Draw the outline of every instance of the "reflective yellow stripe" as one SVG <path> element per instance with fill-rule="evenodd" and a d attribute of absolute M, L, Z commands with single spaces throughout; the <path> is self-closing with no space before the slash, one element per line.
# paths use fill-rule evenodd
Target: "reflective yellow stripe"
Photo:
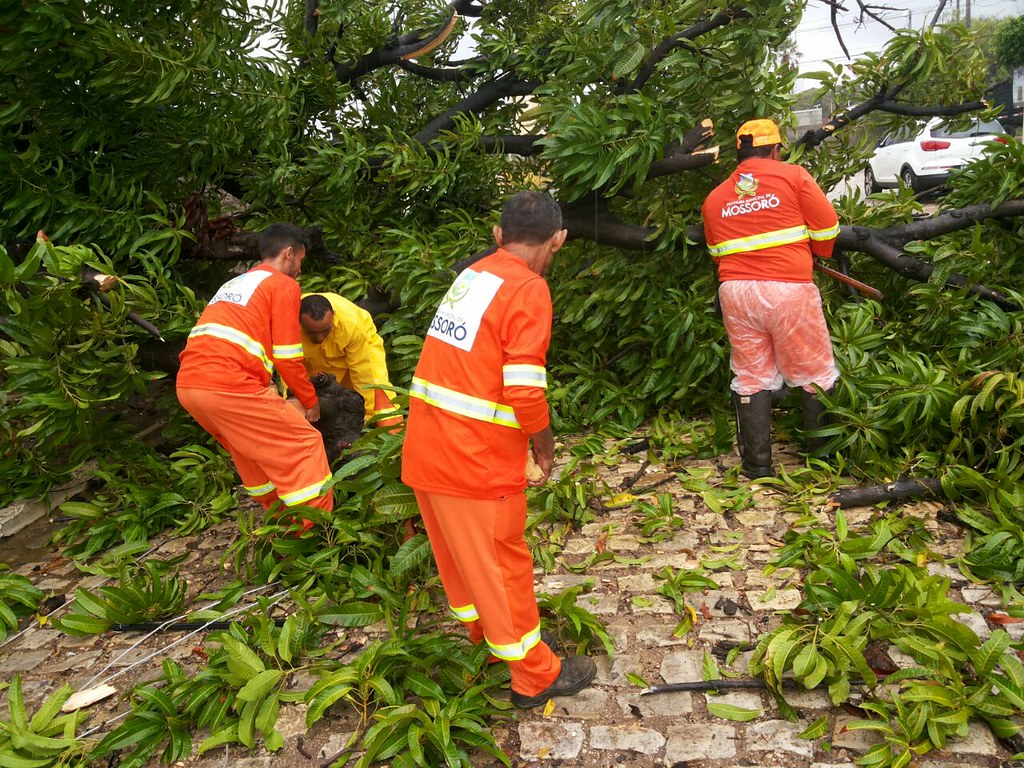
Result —
<path fill-rule="evenodd" d="M 470 605 L 460 607 L 450 606 L 450 609 L 453 615 L 459 620 L 463 622 L 472 622 L 478 620 L 479 616 L 474 605 L 470 604 Z"/>
<path fill-rule="evenodd" d="M 267 371 L 272 372 L 275 368 L 267 356 L 261 343 L 238 330 L 229 326 L 212 323 L 207 323 L 195 326 L 189 334 L 189 338 L 203 336 L 208 336 L 220 339 L 237 345 L 260 360 Z"/>
<path fill-rule="evenodd" d="M 413 378 L 410 395 L 442 410 L 479 420 L 515 428 L 520 428 L 512 407 L 470 396 L 417 378 Z"/>
<path fill-rule="evenodd" d="M 275 490 L 275 484 L 268 482 L 259 486 L 243 486 L 244 490 L 250 495 L 254 497 L 265 495 Z"/>
<path fill-rule="evenodd" d="M 813 230 L 809 229 L 808 233 L 811 240 L 819 241 L 832 239 L 836 237 L 840 234 L 840 228 L 838 223 L 834 226 L 826 229 L 818 230 Z"/>
<path fill-rule="evenodd" d="M 508 386 L 532 386 L 547 389 L 547 384 L 545 367 L 523 364 L 503 365 L 503 385 Z"/>
<path fill-rule="evenodd" d="M 324 486 L 331 480 L 332 476 L 329 472 L 323 480 L 301 489 L 288 493 L 283 493 L 279 494 L 281 501 L 288 506 L 295 506 L 316 498 L 322 495 Z"/>
<path fill-rule="evenodd" d="M 497 645 L 488 640 L 487 643 L 493 655 L 505 661 L 518 661 L 523 659 L 531 649 L 538 645 L 541 639 L 541 635 L 540 624 L 535 629 L 524 635 L 521 642 L 507 645 Z"/>
<path fill-rule="evenodd" d="M 274 345 L 273 350 L 273 354 L 276 359 L 290 359 L 301 358 L 303 355 L 303 348 L 301 344 L 291 345 Z"/>
<path fill-rule="evenodd" d="M 709 245 L 709 253 L 716 258 L 740 252 L 753 251 L 805 241 L 809 238 L 807 226 L 801 225 L 794 227 L 773 231 L 751 236 L 724 241 L 715 245 Z"/>

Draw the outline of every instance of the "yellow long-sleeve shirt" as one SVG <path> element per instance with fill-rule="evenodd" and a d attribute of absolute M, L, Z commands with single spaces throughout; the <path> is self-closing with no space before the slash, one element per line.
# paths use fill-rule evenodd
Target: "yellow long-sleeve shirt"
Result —
<path fill-rule="evenodd" d="M 369 385 L 390 385 L 383 342 L 378 334 L 370 314 L 347 299 L 332 293 L 319 293 L 330 302 L 333 312 L 333 328 L 322 344 L 314 345 L 303 331 L 302 338 L 305 369 L 310 376 L 320 372 L 332 374 L 342 385 L 355 390 L 364 397 L 367 419 L 374 415 L 374 390 L 363 388 Z"/>

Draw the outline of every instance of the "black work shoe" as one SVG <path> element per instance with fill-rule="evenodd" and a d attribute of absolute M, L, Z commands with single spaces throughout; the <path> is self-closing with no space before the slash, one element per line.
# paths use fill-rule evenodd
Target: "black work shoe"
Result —
<path fill-rule="evenodd" d="M 526 696 L 513 690 L 511 694 L 511 700 L 514 705 L 520 708 L 529 708 L 544 704 L 552 697 L 574 695 L 589 685 L 596 675 L 597 669 L 595 662 L 589 656 L 572 656 L 562 659 L 560 673 L 548 688 L 533 696 Z"/>

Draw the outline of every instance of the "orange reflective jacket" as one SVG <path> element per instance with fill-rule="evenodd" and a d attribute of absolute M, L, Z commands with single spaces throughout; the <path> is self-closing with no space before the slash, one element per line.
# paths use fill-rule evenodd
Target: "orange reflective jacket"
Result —
<path fill-rule="evenodd" d="M 719 280 L 770 280 L 786 282 L 812 282 L 812 254 L 831 257 L 835 238 L 839 235 L 838 218 L 832 205 L 810 174 L 800 166 L 765 158 L 751 158 L 742 162 L 728 179 L 713 190 L 702 205 L 703 222 L 709 252 L 718 264 Z"/>
<path fill-rule="evenodd" d="M 222 285 L 203 311 L 180 356 L 181 365 L 176 382 L 178 387 L 244 394 L 257 394 L 270 386 L 272 373 L 277 369 L 288 388 L 306 409 L 316 405 L 317 397 L 302 365 L 302 347 L 299 320 L 300 286 L 293 279 L 264 263 Z"/>
<path fill-rule="evenodd" d="M 403 455 L 403 481 L 418 490 L 472 498 L 494 499 L 522 491 L 526 484 L 525 469 L 529 436 L 548 427 L 545 361 L 550 338 L 552 307 L 547 283 L 510 252 L 500 249 L 463 271 L 449 289 L 433 317 L 413 379 Z"/>

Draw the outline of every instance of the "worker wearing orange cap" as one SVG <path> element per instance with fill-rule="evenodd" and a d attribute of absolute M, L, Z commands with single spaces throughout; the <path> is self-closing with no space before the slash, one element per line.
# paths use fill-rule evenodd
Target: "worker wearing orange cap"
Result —
<path fill-rule="evenodd" d="M 182 405 L 230 454 L 246 490 L 266 509 L 279 500 L 289 507 L 302 505 L 332 510 L 332 494 L 327 486 L 331 473 L 320 434 L 310 423 L 319 420 L 319 400 L 303 368 L 299 316 L 300 288 L 296 280 L 306 253 L 306 240 L 301 230 L 291 224 L 279 223 L 268 226 L 260 236 L 259 247 L 262 263 L 225 283 L 206 306 L 186 343 L 176 381 L 177 395 Z M 287 403 L 270 382 L 275 368 L 301 405 L 301 412 Z M 313 524 L 303 520 L 304 529 Z"/>
<path fill-rule="evenodd" d="M 387 417 L 397 411 L 385 391 L 390 385 L 383 342 L 369 313 L 354 303 L 334 293 L 311 293 L 302 296 L 300 320 L 304 356 L 303 364 L 310 377 L 322 373 L 330 374 L 342 385 L 357 392 L 364 398 L 366 420 L 377 417 L 381 426 L 391 426 L 397 420 Z"/>
<path fill-rule="evenodd" d="M 777 125 L 767 118 L 745 122 L 737 132 L 738 165 L 730 177 L 711 192 L 701 207 L 708 249 L 718 268 L 720 303 L 731 347 L 732 390 L 736 409 L 738 441 L 744 475 L 753 478 L 773 475 L 770 437 L 772 393 L 785 385 L 801 388 L 805 432 L 821 427 L 824 413 L 815 388 L 830 391 L 838 376 L 819 292 L 812 278 L 813 256 L 830 257 L 839 231 L 837 214 L 821 188 L 803 167 L 781 162 L 781 139 Z M 808 450 L 818 450 L 824 440 L 808 440 Z"/>
<path fill-rule="evenodd" d="M 541 472 L 529 485 L 541 485 L 551 473 L 554 448 L 546 396 L 546 356 L 551 333 L 552 305 L 544 274 L 566 237 L 558 205 L 548 194 L 520 191 L 503 206 L 501 225 L 492 232 L 499 249 L 463 270 L 450 287 L 432 319 L 412 383 L 403 454 L 403 482 L 413 487 L 452 613 L 467 626 L 473 642 L 486 642 L 493 656 L 509 664 L 513 704 L 522 708 L 543 704 L 551 697 L 576 693 L 590 683 L 596 672 L 594 660 L 582 655 L 560 659 L 542 639 L 533 581 L 533 560 L 525 539 L 527 460 L 529 450 Z"/>

